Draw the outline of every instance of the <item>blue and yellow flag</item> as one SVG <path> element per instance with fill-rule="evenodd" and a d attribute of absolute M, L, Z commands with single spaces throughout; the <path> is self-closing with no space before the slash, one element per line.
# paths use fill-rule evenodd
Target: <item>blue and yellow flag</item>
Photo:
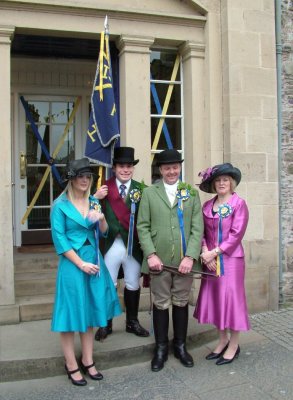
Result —
<path fill-rule="evenodd" d="M 87 133 L 87 138 L 85 152 L 85 156 L 97 163 L 106 167 L 111 167 L 112 163 L 113 153 L 116 142 L 120 136 L 118 118 L 114 95 L 109 44 L 109 35 L 106 26 L 105 31 L 101 33 L 100 46 L 100 51 L 94 83 L 91 99 L 91 111 Z"/>

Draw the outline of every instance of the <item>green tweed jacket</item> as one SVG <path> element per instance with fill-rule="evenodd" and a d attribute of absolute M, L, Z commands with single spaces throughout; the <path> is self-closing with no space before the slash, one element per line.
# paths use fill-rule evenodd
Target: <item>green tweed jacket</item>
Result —
<path fill-rule="evenodd" d="M 144 189 L 138 215 L 137 229 L 140 243 L 144 254 L 144 258 L 142 266 L 142 272 L 147 274 L 149 270 L 146 259 L 147 256 L 155 252 L 165 265 L 179 266 L 181 259 L 181 239 L 179 221 L 177 214 L 177 209 L 178 201 L 177 199 L 171 207 L 162 181 Z M 184 224 L 184 228 L 186 243 L 186 256 L 190 256 L 198 261 L 201 248 L 201 243 L 203 232 L 203 220 L 200 199 L 197 191 L 195 189 L 195 196 L 190 196 L 187 200 L 183 202 Z M 195 262 L 193 267 L 195 270 L 197 262 Z"/>

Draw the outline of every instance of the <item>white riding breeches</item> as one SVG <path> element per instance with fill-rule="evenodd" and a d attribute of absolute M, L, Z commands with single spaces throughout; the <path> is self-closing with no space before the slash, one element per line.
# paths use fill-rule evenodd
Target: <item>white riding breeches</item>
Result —
<path fill-rule="evenodd" d="M 116 288 L 117 284 L 117 279 L 119 271 L 120 266 L 122 266 L 124 273 L 124 279 L 125 285 L 128 290 L 138 290 L 140 286 L 139 282 L 141 273 L 141 266 L 136 260 L 133 256 L 127 256 L 127 250 L 123 242 L 122 238 L 118 236 L 115 240 L 112 245 L 104 256 L 104 260 Z"/>

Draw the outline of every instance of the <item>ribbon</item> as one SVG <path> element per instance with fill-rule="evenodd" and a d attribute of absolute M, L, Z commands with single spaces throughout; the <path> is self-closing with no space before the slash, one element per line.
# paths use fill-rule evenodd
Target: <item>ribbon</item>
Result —
<path fill-rule="evenodd" d="M 186 250 L 186 242 L 184 228 L 183 209 L 183 201 L 182 197 L 179 197 L 178 200 L 177 213 L 179 221 L 180 232 L 181 240 L 181 258 L 183 258 L 185 254 Z"/>
<path fill-rule="evenodd" d="M 97 266 L 100 266 L 100 262 L 99 245 L 99 234 L 100 236 L 99 229 L 99 223 L 97 220 L 95 227 L 95 231 L 96 249 L 96 258 L 95 262 Z M 91 199 L 90 202 L 90 210 L 94 209 L 95 210 L 99 211 L 100 213 L 102 212 L 101 207 L 97 199 Z M 96 274 L 96 276 L 99 276 L 99 274 Z"/>
<path fill-rule="evenodd" d="M 128 256 L 132 256 L 133 246 L 133 240 L 134 226 L 134 222 L 136 209 L 136 205 L 133 201 L 131 204 L 131 208 L 129 224 L 128 242 L 127 245 L 127 254 Z"/>
<path fill-rule="evenodd" d="M 230 205 L 226 203 L 227 204 L 220 205 L 217 214 L 218 212 L 219 217 L 218 234 L 218 243 L 219 247 L 222 242 L 222 233 L 223 235 L 222 228 L 222 220 L 223 218 L 227 218 L 232 212 L 233 211 L 231 206 Z M 224 265 L 223 254 L 218 254 L 216 262 L 217 262 L 216 271 L 217 276 L 224 276 Z"/>
<path fill-rule="evenodd" d="M 136 203 L 138 203 L 141 199 L 141 191 L 138 189 L 132 189 L 129 194 L 129 196 L 131 203 L 130 213 L 129 224 L 128 240 L 127 247 L 127 255 L 132 257 L 133 247 L 134 225 L 135 219 L 136 207 Z"/>

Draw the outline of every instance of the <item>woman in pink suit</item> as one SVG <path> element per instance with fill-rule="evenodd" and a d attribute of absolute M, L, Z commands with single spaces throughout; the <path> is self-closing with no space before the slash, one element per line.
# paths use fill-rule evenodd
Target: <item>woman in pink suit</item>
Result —
<path fill-rule="evenodd" d="M 245 269 L 244 250 L 241 242 L 245 233 L 249 218 L 247 204 L 233 191 L 241 179 L 241 173 L 239 169 L 234 167 L 228 162 L 208 169 L 201 173 L 202 181 L 198 188 L 208 193 L 216 193 L 215 197 L 203 204 L 204 232 L 201 257 L 205 269 L 215 272 L 218 277 L 212 277 L 208 276 L 202 280 L 198 299 L 194 314 L 200 324 L 214 324 L 219 330 L 219 341 L 214 351 L 207 356 L 207 360 L 217 359 L 216 364 L 221 365 L 230 363 L 239 356 L 240 351 L 239 342 L 239 331 L 246 331 L 250 328 L 247 309 L 244 283 Z"/>

